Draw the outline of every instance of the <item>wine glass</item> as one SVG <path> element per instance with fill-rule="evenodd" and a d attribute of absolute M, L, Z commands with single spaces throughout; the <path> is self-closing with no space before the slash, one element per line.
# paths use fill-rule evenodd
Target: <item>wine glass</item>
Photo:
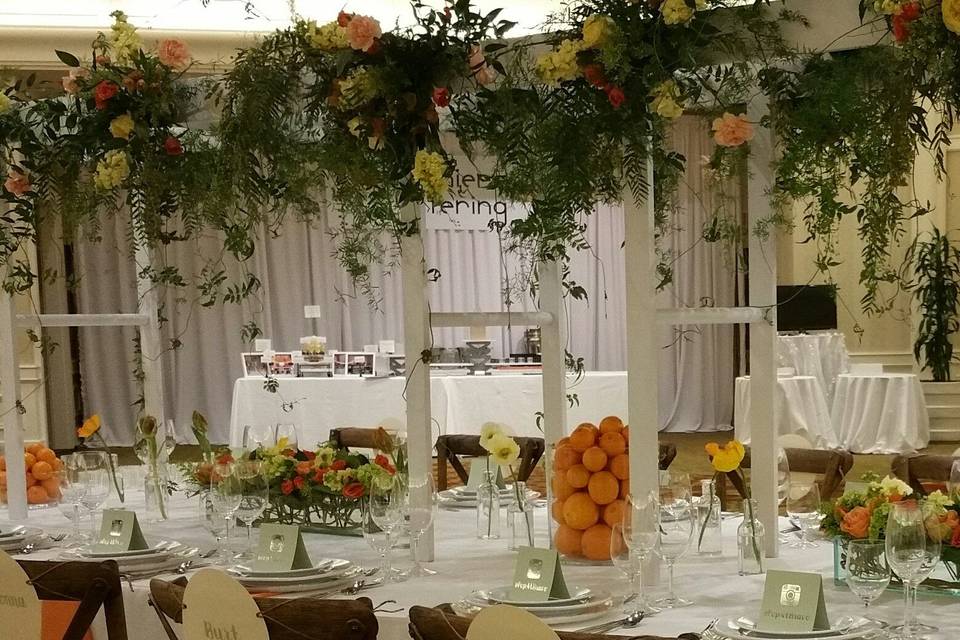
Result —
<path fill-rule="evenodd" d="M 643 563 L 656 549 L 659 542 L 659 500 L 656 492 L 651 491 L 646 496 L 627 496 L 621 527 L 621 533 L 624 542 L 631 553 L 635 554 L 642 569 L 637 577 L 637 586 L 639 594 L 635 600 L 634 613 L 639 612 L 646 614 L 655 613 L 661 610 L 649 603 L 644 592 L 642 570 Z"/>
<path fill-rule="evenodd" d="M 778 509 L 784 507 L 787 498 L 789 493 L 790 479 L 791 478 L 788 459 L 784 448 L 778 448 L 777 467 L 777 487 Z M 792 541 L 792 536 L 789 534 L 779 534 L 781 542 L 788 543 Z"/>
<path fill-rule="evenodd" d="M 637 585 L 638 580 L 642 580 L 642 563 L 639 555 L 633 552 L 625 543 L 623 533 L 623 523 L 615 523 L 611 529 L 610 546 L 612 563 L 628 578 L 630 591 L 624 598 L 624 613 L 628 614 L 633 612 L 632 601 L 640 595 L 640 591 Z"/>
<path fill-rule="evenodd" d="M 657 606 L 667 609 L 688 606 L 693 603 L 675 594 L 674 587 L 674 568 L 676 563 L 689 549 L 696 526 L 696 520 L 689 501 L 684 507 L 679 501 L 667 506 L 660 506 L 659 539 L 656 549 L 657 554 L 666 562 L 668 569 L 668 595 L 656 602 Z"/>
<path fill-rule="evenodd" d="M 174 419 L 168 419 L 165 423 L 165 435 L 160 447 L 162 460 L 169 460 L 173 452 L 177 445 L 176 429 Z"/>
<path fill-rule="evenodd" d="M 371 519 L 376 526 L 387 535 L 388 543 L 392 545 L 404 521 L 404 515 L 402 507 L 402 500 L 398 499 L 392 479 L 384 480 L 380 479 L 373 482 L 370 488 L 368 504 Z M 395 572 L 384 579 L 399 579 L 399 573 Z"/>
<path fill-rule="evenodd" d="M 682 511 L 692 504 L 692 493 L 691 482 L 689 474 L 683 472 L 669 471 L 664 471 L 661 477 L 660 486 L 660 507 L 668 509 L 678 509 Z"/>
<path fill-rule="evenodd" d="M 78 546 L 82 544 L 85 538 L 81 530 L 81 518 L 80 509 L 83 504 L 83 500 L 86 488 L 80 481 L 79 459 L 73 453 L 61 457 L 62 468 L 57 472 L 61 497 L 59 507 L 61 511 L 73 524 L 73 530 L 67 541 L 67 546 Z"/>
<path fill-rule="evenodd" d="M 367 543 L 380 557 L 379 571 L 386 581 L 392 574 L 390 554 L 392 546 L 392 541 L 390 535 L 377 526 L 378 525 L 373 521 L 369 496 L 363 500 L 362 509 L 362 534 Z"/>
<path fill-rule="evenodd" d="M 436 571 L 423 567 L 418 557 L 419 541 L 423 534 L 430 526 L 433 521 L 435 492 L 433 476 L 431 472 L 415 475 L 411 474 L 407 481 L 406 492 L 403 491 L 402 484 L 398 477 L 394 480 L 395 492 L 402 498 L 405 509 L 405 516 L 408 524 L 411 541 L 411 552 L 413 560 L 413 567 L 410 572 L 410 576 L 426 576 L 435 575 Z"/>
<path fill-rule="evenodd" d="M 228 462 L 214 464 L 211 474 L 211 483 L 210 498 L 213 511 L 224 521 L 225 529 L 225 538 L 228 544 L 231 533 L 231 526 L 234 522 L 243 494 L 243 486 L 237 472 L 236 463 Z M 227 545 L 222 545 L 220 550 L 222 559 L 228 562 L 229 556 Z"/>
<path fill-rule="evenodd" d="M 201 492 L 199 502 L 199 519 L 204 528 L 214 537 L 219 559 L 223 560 L 225 555 L 223 545 L 224 538 L 226 531 L 226 522 L 214 508 L 213 501 L 210 492 Z"/>
<path fill-rule="evenodd" d="M 948 483 L 948 490 L 951 496 L 956 496 L 960 495 L 960 458 L 958 458 L 953 460 Z"/>
<path fill-rule="evenodd" d="M 76 458 L 75 462 L 78 472 L 78 481 L 84 488 L 81 503 L 85 510 L 89 512 L 91 520 L 92 541 L 96 541 L 98 535 L 96 514 L 108 497 L 111 491 L 110 472 L 106 452 L 98 451 L 86 451 L 74 454 Z"/>
<path fill-rule="evenodd" d="M 262 461 L 256 460 L 243 460 L 236 463 L 236 471 L 241 484 L 241 496 L 239 504 L 236 510 L 236 517 L 246 525 L 247 539 L 247 548 L 242 557 L 252 557 L 252 524 L 265 512 L 269 498 L 269 482 L 263 471 Z"/>
<path fill-rule="evenodd" d="M 922 512 L 914 500 L 892 503 L 885 530 L 885 546 L 887 560 L 892 570 L 904 583 L 904 621 L 900 633 L 903 638 L 913 638 L 913 606 L 912 587 L 919 583 L 926 557 L 927 536 L 923 520 Z"/>
<path fill-rule="evenodd" d="M 872 602 L 880 596 L 890 583 L 891 571 L 887 561 L 885 543 L 881 541 L 864 539 L 850 540 L 847 545 L 846 564 L 846 582 L 851 591 L 863 601 L 866 610 Z"/>
<path fill-rule="evenodd" d="M 286 447 L 296 450 L 298 449 L 298 429 L 296 425 L 291 423 L 278 423 L 275 428 L 275 433 L 274 440 L 278 443 L 284 438 L 286 438 Z"/>
<path fill-rule="evenodd" d="M 923 557 L 920 567 L 915 576 L 915 580 L 909 589 L 911 601 L 910 610 L 912 614 L 909 630 L 913 633 L 934 633 L 939 631 L 939 627 L 919 622 L 916 605 L 918 586 L 931 575 L 939 562 L 941 557 L 942 544 L 939 538 L 931 538 L 928 533 L 925 545 Z M 891 628 L 892 631 L 906 634 L 903 625 L 898 625 Z"/>
<path fill-rule="evenodd" d="M 250 451 L 255 450 L 261 447 L 268 447 L 273 446 L 276 442 L 276 436 L 275 427 L 264 425 L 253 425 L 247 424 L 243 426 L 242 439 L 242 449 Z"/>
<path fill-rule="evenodd" d="M 818 547 L 817 543 L 809 539 L 808 532 L 811 527 L 816 527 L 820 520 L 820 498 L 818 485 L 814 482 L 790 482 L 786 502 L 787 514 L 798 522 L 801 530 L 799 539 L 790 546 L 797 548 L 809 548 Z"/>

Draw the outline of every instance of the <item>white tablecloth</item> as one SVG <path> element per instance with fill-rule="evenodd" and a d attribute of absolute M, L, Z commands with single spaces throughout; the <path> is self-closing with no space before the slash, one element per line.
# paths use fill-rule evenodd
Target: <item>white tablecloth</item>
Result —
<path fill-rule="evenodd" d="M 404 378 L 330 378 L 280 378 L 276 394 L 265 390 L 263 378 L 241 378 L 235 382 L 231 415 L 230 441 L 235 447 L 241 444 L 244 424 L 258 426 L 292 422 L 298 426 L 302 447 L 327 440 L 330 428 L 349 426 L 370 428 L 391 419 L 400 425 L 405 424 Z M 508 425 L 517 436 L 543 436 L 536 423 L 536 413 L 542 410 L 542 381 L 540 375 L 504 375 L 500 376 L 452 376 L 431 378 L 431 392 L 434 438 L 441 434 L 478 434 L 483 422 L 496 421 Z M 626 372 L 589 372 L 576 385 L 571 377 L 568 383 L 568 393 L 577 395 L 577 403 L 568 409 L 568 424 L 573 426 L 584 421 L 596 423 L 605 416 L 614 415 L 627 419 Z"/>
<path fill-rule="evenodd" d="M 377 604 L 389 599 L 396 600 L 400 613 L 378 613 L 381 640 L 408 640 L 407 609 L 416 604 L 431 606 L 457 599 L 478 588 L 507 584 L 511 577 L 515 555 L 506 549 L 506 540 L 480 541 L 475 538 L 474 511 L 439 511 L 437 526 L 437 560 L 430 565 L 439 575 L 379 587 L 361 592 Z M 676 568 L 676 589 L 695 603 L 690 607 L 654 614 L 635 629 L 614 632 L 627 636 L 639 633 L 666 636 L 700 630 L 715 617 L 758 616 L 764 576 L 737 576 L 735 531 L 740 519 L 724 520 L 723 556 L 707 559 L 692 554 L 680 560 Z M 809 550 L 783 549 L 780 558 L 768 560 L 767 567 L 818 572 L 822 574 L 830 619 L 861 614 L 864 607 L 845 587 L 835 586 L 832 580 L 832 545 L 822 541 L 819 547 Z M 158 524 L 144 523 L 147 540 L 174 539 L 206 549 L 212 547 L 213 541 L 196 520 L 196 503 L 177 494 L 172 505 L 172 520 Z M 133 581 L 133 590 L 123 587 L 126 617 L 130 640 L 167 640 L 156 616 L 147 603 L 149 579 Z M 376 554 L 359 538 L 306 534 L 306 544 L 311 555 L 344 557 L 367 566 L 376 566 Z M 953 640 L 960 625 L 960 607 L 955 599 L 947 597 L 933 598 L 921 595 L 919 607 L 921 619 L 937 624 L 942 632 L 927 636 L 934 640 Z M 627 584 L 617 569 L 611 566 L 564 565 L 566 583 L 606 589 L 622 595 Z M 897 623 L 901 617 L 901 595 L 887 591 L 872 608 L 872 615 Z M 29 522 L 53 532 L 67 525 L 59 510 L 51 509 L 34 515 Z M 536 510 L 541 545 L 546 538 L 546 508 Z M 33 553 L 28 559 L 53 559 L 59 552 L 47 550 Z M 142 507 L 142 492 L 127 499 L 132 508 Z M 95 630 L 95 640 L 107 640 L 101 624 Z M 7 515 L 0 509 L 0 523 Z M 654 596 L 663 588 L 653 588 Z"/>
<path fill-rule="evenodd" d="M 792 367 L 798 375 L 813 376 L 819 380 L 829 405 L 834 398 L 836 379 L 839 374 L 848 372 L 850 368 L 848 352 L 846 348 L 844 335 L 839 332 L 821 332 L 816 334 L 778 335 L 778 367 Z"/>
<path fill-rule="evenodd" d="M 812 376 L 778 377 L 779 394 L 775 422 L 777 435 L 795 434 L 804 437 L 816 448 L 834 448 L 838 446 L 838 438 L 832 426 L 829 408 L 818 380 Z M 738 439 L 746 444 L 750 443 L 751 429 L 749 419 L 751 403 L 750 388 L 750 376 L 737 377 L 735 384 L 735 432 Z"/>
<path fill-rule="evenodd" d="M 873 375 L 842 374 L 838 376 L 832 415 L 832 421 L 843 447 L 857 453 L 907 453 L 926 447 L 929 443 L 929 419 L 921 385 L 916 375 L 886 373 Z"/>

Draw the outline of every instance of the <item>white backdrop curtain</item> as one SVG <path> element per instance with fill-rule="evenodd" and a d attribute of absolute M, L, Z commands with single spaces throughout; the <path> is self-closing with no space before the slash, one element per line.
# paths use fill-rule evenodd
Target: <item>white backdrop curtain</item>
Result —
<path fill-rule="evenodd" d="M 374 277 L 380 293 L 380 307 L 373 311 L 363 297 L 342 297 L 354 290 L 334 259 L 326 211 L 312 224 L 289 220 L 276 238 L 261 236 L 251 269 L 263 282 L 262 298 L 245 306 L 262 311 L 256 319 L 277 350 L 297 350 L 302 335 L 326 335 L 329 349 L 357 349 L 381 339 L 402 340 L 401 284 L 398 271 Z M 236 305 L 197 307 L 190 292 L 169 291 L 165 296 L 165 338 L 181 340 L 183 346 L 164 355 L 166 413 L 177 420 L 180 440 L 189 440 L 187 424 L 194 408 L 209 416 L 214 441 L 227 442 L 232 382 L 242 374 L 240 353 L 250 348 L 240 340 L 244 311 Z M 679 339 L 676 327 L 659 328 L 662 343 L 660 389 L 662 427 L 668 431 L 729 430 L 733 411 L 734 360 L 732 327 L 683 327 Z M 571 277 L 587 289 L 589 301 L 568 301 L 569 351 L 583 357 L 588 370 L 623 370 L 625 366 L 623 219 L 620 207 L 602 206 L 587 219 L 587 234 L 594 251 L 577 254 L 571 259 Z M 660 306 L 700 306 L 706 298 L 717 305 L 732 305 L 735 280 L 729 249 L 700 241 L 702 227 L 713 207 L 699 159 L 712 150 L 709 132 L 699 118 L 683 117 L 675 129 L 674 147 L 688 158 L 685 180 L 678 197 L 678 215 L 665 241 L 675 256 L 673 284 L 660 294 Z M 439 270 L 441 277 L 429 286 L 432 311 L 502 310 L 500 252 L 496 235 L 488 231 L 426 230 L 424 240 L 428 266 Z M 105 436 L 114 444 L 131 444 L 137 393 L 130 374 L 133 358 L 133 330 L 109 328 L 80 329 L 82 390 L 85 412 L 103 415 Z M 78 245 L 78 305 L 81 313 L 129 312 L 136 309 L 135 268 L 127 246 L 123 220 L 104 225 L 101 243 Z M 178 246 L 166 258 L 186 273 L 196 273 L 202 265 L 198 247 Z M 440 329 L 433 334 L 436 346 L 457 346 L 467 337 L 468 329 Z M 489 329 L 495 357 L 506 352 L 508 334 L 506 328 Z M 526 292 L 516 292 L 513 311 L 527 310 L 534 306 Z M 320 305 L 324 316 L 318 320 L 303 319 L 303 305 Z M 524 327 L 512 328 L 512 351 L 520 349 Z M 516 259 L 507 259 L 511 274 L 518 268 Z M 210 238 L 203 245 L 212 251 L 217 240 Z"/>

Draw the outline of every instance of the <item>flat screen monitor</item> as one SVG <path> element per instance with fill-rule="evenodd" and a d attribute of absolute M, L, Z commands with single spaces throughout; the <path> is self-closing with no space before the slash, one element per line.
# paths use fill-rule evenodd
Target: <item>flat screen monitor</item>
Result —
<path fill-rule="evenodd" d="M 837 311 L 834 287 L 829 285 L 783 285 L 777 287 L 777 330 L 782 331 L 804 331 L 837 329 Z"/>

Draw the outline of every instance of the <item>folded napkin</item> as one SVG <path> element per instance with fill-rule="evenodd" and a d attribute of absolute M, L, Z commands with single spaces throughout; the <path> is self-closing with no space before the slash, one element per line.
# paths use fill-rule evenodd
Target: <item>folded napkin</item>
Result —
<path fill-rule="evenodd" d="M 63 637 L 79 606 L 79 602 L 61 601 L 42 601 L 41 640 L 62 640 Z M 93 640 L 92 633 L 88 629 L 82 640 Z"/>

